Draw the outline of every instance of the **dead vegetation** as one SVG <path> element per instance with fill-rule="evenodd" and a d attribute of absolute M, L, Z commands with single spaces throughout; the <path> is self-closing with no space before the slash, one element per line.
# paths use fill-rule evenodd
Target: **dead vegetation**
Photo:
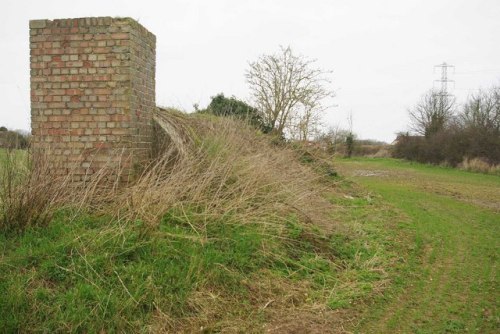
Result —
<path fill-rule="evenodd" d="M 343 332 L 353 315 L 343 309 L 353 301 L 381 292 L 387 281 L 380 245 L 363 239 L 363 227 L 352 220 L 347 227 L 339 217 L 332 217 L 332 188 L 339 182 L 324 161 L 299 149 L 279 144 L 241 121 L 207 115 L 192 116 L 164 110 L 158 116 L 156 156 L 132 182 L 120 185 L 120 167 L 117 163 L 92 174 L 81 184 L 70 183 L 71 174 L 61 177 L 52 176 L 47 164 L 41 158 L 36 166 L 4 169 L 2 184 L 2 230 L 13 230 L 19 233 L 35 226 L 50 226 L 54 214 L 63 225 L 72 224 L 85 231 L 63 240 L 65 250 L 52 270 L 76 282 L 93 283 L 87 289 L 99 292 L 111 290 L 103 296 L 122 309 L 116 315 L 98 312 L 104 305 L 93 306 L 90 312 L 100 321 L 89 322 L 85 311 L 80 321 L 72 320 L 78 312 L 62 304 L 56 307 L 68 309 L 68 314 L 61 312 L 59 321 L 35 323 L 44 317 L 43 309 L 53 307 L 38 299 L 36 291 L 29 292 L 28 313 L 30 318 L 6 328 L 60 328 L 62 322 L 66 329 L 93 331 L 112 328 L 130 331 L 169 332 L 264 332 L 277 333 L 309 331 L 318 333 Z M 168 294 L 160 292 L 169 288 L 161 277 L 174 270 L 182 290 Z M 95 231 L 78 225 L 81 218 L 89 216 L 110 221 Z M 37 268 L 34 289 L 54 279 L 45 277 L 44 260 L 40 260 L 42 268 Z M 126 266 L 116 261 L 126 254 L 141 254 L 143 248 L 148 249 L 141 261 L 128 260 Z M 50 282 L 53 299 L 66 292 L 65 286 Z M 130 270 L 137 270 L 139 275 L 150 275 L 144 282 L 135 279 Z M 4 279 L 25 274 L 16 272 L 11 265 Z M 103 255 L 106 259 L 104 269 L 100 269 Z M 175 265 L 178 255 L 184 260 Z M 184 261 L 189 266 L 183 275 Z M 168 249 L 166 254 L 155 249 Z M 65 265 L 70 258 L 72 267 Z M 161 129 L 168 129 L 168 136 Z"/>
<path fill-rule="evenodd" d="M 58 176 L 52 175 L 51 170 L 43 157 L 34 164 L 24 151 L 9 150 L 1 152 L 0 183 L 0 230 L 21 231 L 31 226 L 44 225 L 48 223 L 54 210 L 64 205 L 68 200 L 69 191 L 68 182 L 71 180 L 66 176 Z"/>
<path fill-rule="evenodd" d="M 489 174 L 500 175 L 500 164 L 491 164 L 484 160 L 486 159 L 477 158 L 469 159 L 470 158 L 465 158 L 462 163 L 457 166 L 461 169 L 469 171 L 482 173 Z"/>

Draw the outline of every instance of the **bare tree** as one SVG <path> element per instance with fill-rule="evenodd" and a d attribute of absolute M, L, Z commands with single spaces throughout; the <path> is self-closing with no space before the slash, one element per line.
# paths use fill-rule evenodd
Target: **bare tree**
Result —
<path fill-rule="evenodd" d="M 500 133 L 500 87 L 494 87 L 486 91 L 480 91 L 477 93 L 472 95 L 464 105 L 463 112 L 460 116 L 462 122 L 465 127 L 474 128 L 483 131 L 493 133 Z"/>
<path fill-rule="evenodd" d="M 349 131 L 345 139 L 346 147 L 346 156 L 350 158 L 352 156 L 354 149 L 355 140 L 355 136 L 353 132 L 353 116 L 352 111 L 351 111 L 348 116 Z"/>
<path fill-rule="evenodd" d="M 325 142 L 327 146 L 330 153 L 334 154 L 339 152 L 346 142 L 346 138 L 350 135 L 351 131 L 341 128 L 340 125 L 336 125 L 332 126 L 329 126 L 328 129 L 317 137 L 317 141 Z"/>
<path fill-rule="evenodd" d="M 288 121 L 287 132 L 292 138 L 301 141 L 305 141 L 311 138 L 318 136 L 321 132 L 322 118 L 322 114 L 318 112 L 318 109 L 307 108 L 300 111 L 300 112 L 291 114 Z"/>
<path fill-rule="evenodd" d="M 333 97 L 334 93 L 326 87 L 330 82 L 326 76 L 330 73 L 313 67 L 315 61 L 301 56 L 294 55 L 290 47 L 285 48 L 281 47 L 279 53 L 270 55 L 262 55 L 257 61 L 250 63 L 249 68 L 246 73 L 246 78 L 251 90 L 255 104 L 260 111 L 266 124 L 281 135 L 285 134 L 285 130 L 299 131 L 299 137 L 309 136 L 309 132 L 313 123 L 317 123 L 318 115 L 326 109 L 322 101 L 328 97 Z"/>
<path fill-rule="evenodd" d="M 435 90 L 431 90 L 422 96 L 420 101 L 413 109 L 409 110 L 412 130 L 421 135 L 425 135 L 427 137 L 438 132 L 443 129 L 448 122 L 452 119 L 455 107 L 455 98 L 441 94 Z"/>

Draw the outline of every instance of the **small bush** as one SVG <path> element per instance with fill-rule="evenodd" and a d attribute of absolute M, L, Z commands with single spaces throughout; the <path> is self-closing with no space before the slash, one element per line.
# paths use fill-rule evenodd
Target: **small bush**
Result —
<path fill-rule="evenodd" d="M 244 102 L 234 97 L 227 98 L 221 93 L 213 96 L 211 102 L 205 110 L 201 110 L 200 112 L 209 113 L 220 116 L 237 118 L 248 122 L 248 123 L 266 133 L 270 132 L 272 129 L 269 125 L 265 124 L 260 112 L 255 108 Z"/>
<path fill-rule="evenodd" d="M 8 129 L 4 127 L 0 127 L 0 148 L 11 149 L 9 150 L 18 149 L 28 149 L 30 142 L 30 136 L 17 131 L 8 130 Z"/>

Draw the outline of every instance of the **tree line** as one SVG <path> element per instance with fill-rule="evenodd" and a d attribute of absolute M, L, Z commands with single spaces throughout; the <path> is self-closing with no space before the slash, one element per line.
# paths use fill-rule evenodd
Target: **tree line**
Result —
<path fill-rule="evenodd" d="M 4 126 L 0 126 L 0 148 L 9 149 L 28 149 L 30 141 L 30 136 L 20 131 L 10 130 Z"/>
<path fill-rule="evenodd" d="M 363 154 L 377 156 L 376 150 L 384 151 L 384 157 L 389 154 L 385 145 L 374 143 L 360 144 L 352 130 L 352 117 L 348 130 L 332 127 L 324 131 L 322 121 L 322 115 L 328 108 L 329 98 L 334 97 L 335 93 L 330 87 L 331 72 L 316 67 L 316 61 L 294 53 L 290 47 L 281 47 L 278 52 L 262 56 L 250 63 L 245 75 L 251 94 L 251 101 L 247 103 L 234 97 L 225 97 L 222 93 L 214 96 L 207 108 L 197 111 L 223 116 L 230 116 L 244 119 L 265 133 L 271 133 L 280 138 L 307 142 L 313 139 L 330 152 L 347 156 Z M 479 159 L 490 165 L 500 165 L 500 85 L 486 90 L 481 90 L 470 96 L 464 104 L 459 105 L 455 98 L 442 91 L 431 90 L 424 94 L 416 105 L 409 110 L 410 121 L 410 131 L 399 133 L 391 152 L 392 156 L 420 162 L 456 166 L 470 159 Z"/>
<path fill-rule="evenodd" d="M 395 157 L 427 163 L 444 164 L 456 166 L 465 161 L 473 159 L 479 159 L 491 165 L 500 165 L 500 86 L 495 86 L 485 90 L 480 90 L 470 96 L 464 104 L 458 106 L 456 99 L 439 91 L 431 90 L 424 94 L 416 105 L 409 111 L 411 132 L 400 133 L 397 138 L 393 153 Z"/>

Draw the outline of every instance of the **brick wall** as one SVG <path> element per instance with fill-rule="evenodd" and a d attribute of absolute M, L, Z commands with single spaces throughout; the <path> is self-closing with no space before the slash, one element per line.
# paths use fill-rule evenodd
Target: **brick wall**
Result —
<path fill-rule="evenodd" d="M 31 88 L 31 112 L 33 141 L 32 146 L 35 152 L 45 151 L 54 172 L 61 174 L 71 174 L 75 180 L 82 180 L 86 175 L 94 173 L 102 167 L 119 164 L 125 168 L 126 176 L 133 174 L 136 164 L 147 158 L 151 151 L 152 118 L 155 107 L 155 36 L 131 18 L 100 17 L 56 20 L 30 20 Z"/>

